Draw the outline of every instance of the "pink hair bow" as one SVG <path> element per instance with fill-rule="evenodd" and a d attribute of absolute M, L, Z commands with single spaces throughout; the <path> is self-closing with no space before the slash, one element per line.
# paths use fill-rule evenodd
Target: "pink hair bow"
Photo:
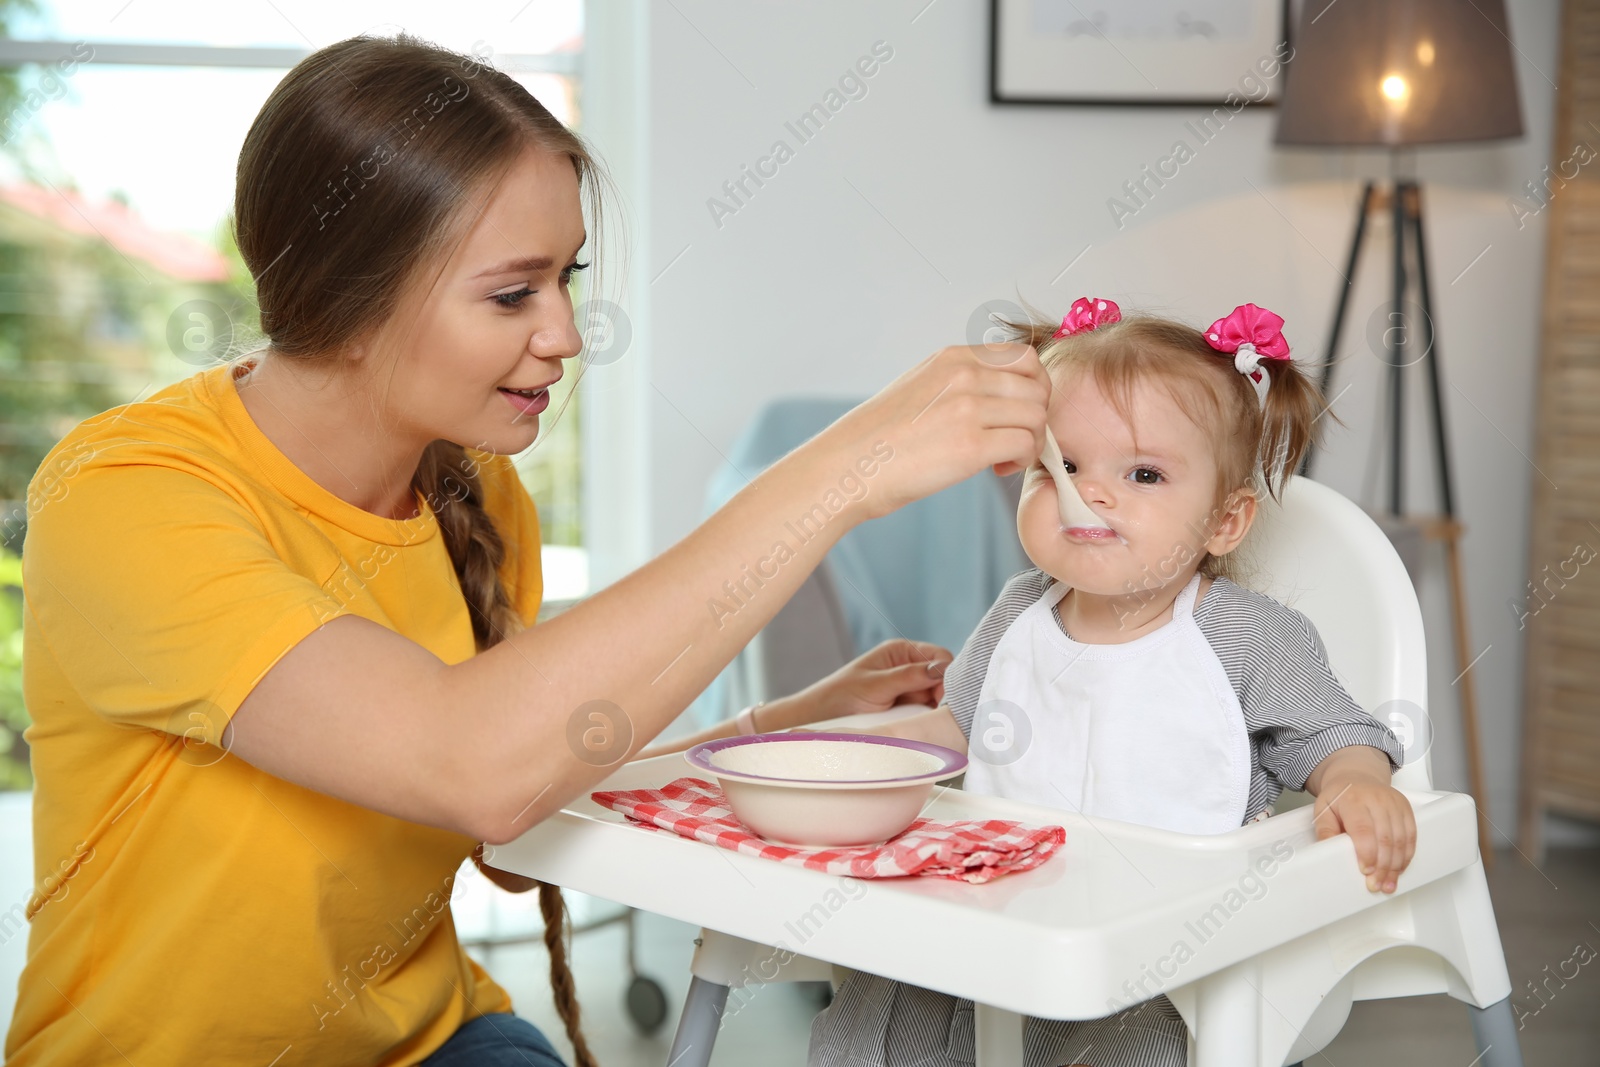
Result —
<path fill-rule="evenodd" d="M 1115 302 L 1097 297 L 1081 297 L 1075 301 L 1051 338 L 1061 338 L 1121 320 L 1120 308 Z"/>
<path fill-rule="evenodd" d="M 1258 366 L 1262 358 L 1290 360 L 1289 346 L 1282 333 L 1283 318 L 1268 310 L 1248 303 L 1237 307 L 1226 317 L 1217 320 L 1204 332 L 1208 345 L 1220 352 L 1235 354 L 1235 368 L 1259 384 L 1263 378 Z"/>

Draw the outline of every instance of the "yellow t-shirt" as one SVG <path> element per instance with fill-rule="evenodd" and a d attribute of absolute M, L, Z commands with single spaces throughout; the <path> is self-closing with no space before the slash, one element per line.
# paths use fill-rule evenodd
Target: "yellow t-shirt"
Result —
<path fill-rule="evenodd" d="M 223 727 L 264 673 L 293 646 L 337 614 L 354 613 L 393 629 L 454 664 L 475 653 L 469 615 L 433 511 L 396 521 L 359 509 L 317 484 L 279 451 L 251 420 L 227 366 L 220 366 L 79 424 L 46 458 L 30 486 L 30 522 L 24 549 L 24 682 L 34 776 L 34 886 L 27 961 L 5 1050 L 7 1067 L 109 1064 L 410 1065 L 423 1059 L 473 1016 L 512 1009 L 509 996 L 460 948 L 449 904 L 455 872 L 477 843 L 467 836 L 394 818 L 276 779 L 215 747 Z M 522 617 L 532 624 L 542 595 L 537 514 L 508 457 L 469 451 L 480 466 L 484 502 L 508 548 L 502 577 Z M 440 733 L 454 728 L 441 708 Z"/>

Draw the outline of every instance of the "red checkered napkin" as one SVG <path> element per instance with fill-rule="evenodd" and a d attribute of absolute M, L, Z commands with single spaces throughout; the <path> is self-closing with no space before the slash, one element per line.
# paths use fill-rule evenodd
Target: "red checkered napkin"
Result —
<path fill-rule="evenodd" d="M 591 793 L 592 800 L 648 827 L 663 830 L 745 854 L 827 873 L 862 878 L 888 878 L 918 875 L 961 879 L 973 883 L 984 883 L 1009 873 L 1027 871 L 1041 864 L 1063 845 L 1065 833 L 1062 826 L 1031 827 L 1005 820 L 937 822 L 919 818 L 902 833 L 880 845 L 807 850 L 774 843 L 753 834 L 734 817 L 721 790 L 714 784 L 692 777 L 682 777 L 661 788 Z"/>

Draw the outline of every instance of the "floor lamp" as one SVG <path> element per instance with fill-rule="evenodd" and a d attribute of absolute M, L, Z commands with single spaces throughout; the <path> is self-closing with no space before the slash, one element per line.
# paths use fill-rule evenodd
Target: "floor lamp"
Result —
<path fill-rule="evenodd" d="M 1471 789 L 1480 809 L 1479 838 L 1484 865 L 1493 864 L 1487 820 L 1488 796 L 1483 773 L 1459 544 L 1465 529 L 1457 518 L 1440 385 L 1440 357 L 1430 291 L 1421 184 L 1399 176 L 1399 152 L 1410 147 L 1521 137 L 1522 124 L 1503 0 L 1476 0 L 1465 7 L 1457 0 L 1342 0 L 1337 4 L 1307 3 L 1293 40 L 1294 56 L 1287 68 L 1275 143 L 1282 146 L 1379 147 L 1389 149 L 1393 176 L 1385 189 L 1371 180 L 1364 183 L 1329 338 L 1321 384 L 1325 398 L 1332 396 L 1333 365 L 1370 215 L 1387 211 L 1392 221 L 1392 304 L 1386 337 L 1388 406 L 1385 435 L 1389 456 L 1387 516 L 1416 529 L 1426 540 L 1444 543 L 1449 574 L 1462 723 Z M 1405 513 L 1404 466 L 1406 369 L 1421 363 L 1431 418 L 1441 514 L 1430 517 Z M 1415 332 L 1406 319 L 1407 298 L 1415 291 L 1421 316 Z M 1308 475 L 1312 458 L 1308 451 L 1299 472 Z"/>

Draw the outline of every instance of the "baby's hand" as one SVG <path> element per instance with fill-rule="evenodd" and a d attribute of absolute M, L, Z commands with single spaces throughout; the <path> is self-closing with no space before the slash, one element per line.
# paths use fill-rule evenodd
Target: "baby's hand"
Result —
<path fill-rule="evenodd" d="M 1318 841 L 1343 832 L 1350 835 L 1369 891 L 1395 892 L 1398 875 L 1408 866 L 1416 850 L 1416 822 L 1409 800 L 1390 784 L 1388 761 L 1378 750 L 1360 745 L 1330 753 L 1307 784 L 1318 794 L 1313 813 Z"/>

